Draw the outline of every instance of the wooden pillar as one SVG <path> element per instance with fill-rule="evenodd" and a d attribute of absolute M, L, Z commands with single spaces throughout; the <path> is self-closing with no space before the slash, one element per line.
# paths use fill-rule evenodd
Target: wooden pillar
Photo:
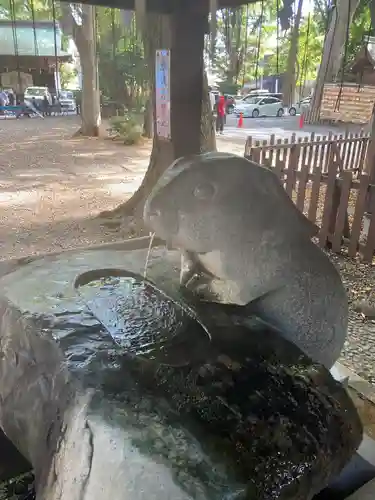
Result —
<path fill-rule="evenodd" d="M 201 120 L 204 65 L 203 60 L 204 36 L 207 25 L 207 14 L 203 11 L 192 11 L 191 2 L 179 2 L 172 15 L 171 60 L 170 90 L 171 100 L 171 134 L 175 158 L 200 152 L 201 132 Z"/>

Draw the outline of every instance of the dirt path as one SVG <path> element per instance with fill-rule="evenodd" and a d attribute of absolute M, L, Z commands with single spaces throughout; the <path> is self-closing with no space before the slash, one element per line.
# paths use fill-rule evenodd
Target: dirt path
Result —
<path fill-rule="evenodd" d="M 111 209 L 128 197 L 139 185 L 148 163 L 150 145 L 126 148 L 111 141 L 92 139 L 71 138 L 78 124 L 76 117 L 62 117 L 62 118 L 2 121 L 0 125 L 2 140 L 0 146 L 0 238 L 2 259 L 49 251 L 112 240 L 119 236 L 104 229 L 91 217 L 103 210 Z"/>
<path fill-rule="evenodd" d="M 0 236 L 0 259 L 4 259 L 70 248 L 76 246 L 112 241 L 121 238 L 121 233 L 100 225 L 99 221 L 91 218 L 104 210 L 110 210 L 128 198 L 140 183 L 148 164 L 151 144 L 147 143 L 140 147 L 126 147 L 108 140 L 71 138 L 78 127 L 77 117 L 63 117 L 42 120 L 38 119 L 4 120 L 0 122 Z M 244 146 L 242 142 L 223 142 L 222 149 L 242 154 Z"/>

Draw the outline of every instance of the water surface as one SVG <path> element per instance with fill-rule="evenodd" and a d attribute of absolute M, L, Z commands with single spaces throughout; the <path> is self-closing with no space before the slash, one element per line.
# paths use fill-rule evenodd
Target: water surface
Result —
<path fill-rule="evenodd" d="M 209 337 L 207 333 L 191 312 L 171 299 L 146 280 L 136 276 L 117 276 L 111 275 L 92 280 L 83 285 L 77 287 L 78 292 L 91 312 L 107 330 L 118 345 L 128 352 L 137 355 L 145 356 L 149 359 L 170 364 L 184 364 L 189 362 L 189 350 L 191 355 L 196 352 L 198 347 L 209 343 Z"/>

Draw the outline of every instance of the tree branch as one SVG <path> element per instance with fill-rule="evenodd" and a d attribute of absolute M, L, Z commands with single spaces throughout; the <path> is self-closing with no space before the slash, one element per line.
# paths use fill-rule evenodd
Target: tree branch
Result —
<path fill-rule="evenodd" d="M 63 32 L 67 36 L 72 36 L 76 46 L 78 48 L 83 41 L 83 34 L 80 26 L 79 26 L 74 18 L 70 4 L 65 2 L 60 2 L 61 16 L 59 21 Z"/>

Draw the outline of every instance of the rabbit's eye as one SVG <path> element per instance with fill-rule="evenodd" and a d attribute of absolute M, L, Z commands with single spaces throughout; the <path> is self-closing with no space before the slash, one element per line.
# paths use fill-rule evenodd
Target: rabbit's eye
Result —
<path fill-rule="evenodd" d="M 208 200 L 212 199 L 215 195 L 216 190 L 215 189 L 214 185 L 210 183 L 203 183 L 205 184 L 200 184 L 195 187 L 194 190 L 194 197 L 200 200 Z"/>

